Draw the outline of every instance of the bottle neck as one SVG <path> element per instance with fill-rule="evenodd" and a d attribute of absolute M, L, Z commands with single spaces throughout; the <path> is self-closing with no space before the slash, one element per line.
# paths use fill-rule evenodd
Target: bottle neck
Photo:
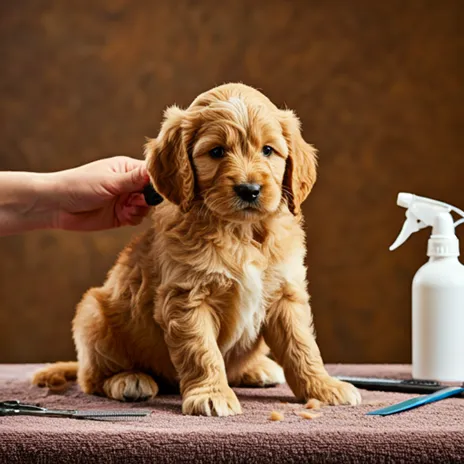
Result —
<path fill-rule="evenodd" d="M 449 212 L 442 212 L 437 214 L 435 218 L 431 235 L 428 242 L 428 246 L 427 255 L 430 257 L 458 257 L 460 253 L 459 246 L 459 242 L 457 237 L 455 234 L 455 228 L 453 218 Z"/>

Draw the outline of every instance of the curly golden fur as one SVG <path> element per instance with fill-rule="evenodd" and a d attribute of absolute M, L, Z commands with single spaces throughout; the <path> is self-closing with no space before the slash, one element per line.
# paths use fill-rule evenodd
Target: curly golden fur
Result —
<path fill-rule="evenodd" d="M 102 287 L 89 290 L 79 304 L 73 324 L 73 333 L 78 355 L 78 363 L 60 363 L 47 367 L 36 374 L 34 383 L 54 387 L 76 377 L 83 391 L 125 401 L 143 400 L 155 396 L 160 388 L 178 385 L 183 396 L 183 413 L 224 416 L 242 413 L 239 402 L 230 385 L 267 386 L 287 381 L 297 397 L 305 401 L 314 398 L 328 404 L 357 404 L 361 398 L 354 387 L 330 377 L 325 369 L 314 336 L 304 262 L 305 240 L 302 225 L 301 204 L 309 194 L 316 178 L 316 156 L 314 148 L 303 140 L 298 120 L 292 111 L 279 109 L 258 91 L 241 84 L 226 84 L 202 94 L 185 111 L 175 106 L 167 109 L 158 138 L 147 141 L 145 150 L 148 169 L 155 188 L 167 200 L 153 210 L 151 228 L 123 251 Z M 252 198 L 241 198 L 236 186 L 260 186 Z M 269 346 L 278 364 L 268 357 Z"/>

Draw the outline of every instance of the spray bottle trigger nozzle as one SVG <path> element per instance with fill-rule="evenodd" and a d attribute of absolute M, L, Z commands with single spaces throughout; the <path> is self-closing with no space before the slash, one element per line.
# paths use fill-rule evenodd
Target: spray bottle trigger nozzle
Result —
<path fill-rule="evenodd" d="M 404 224 L 400 233 L 394 243 L 390 246 L 389 250 L 392 251 L 396 249 L 404 243 L 408 239 L 410 235 L 428 226 L 423 221 L 419 219 L 408 209 L 406 212 L 406 220 Z"/>

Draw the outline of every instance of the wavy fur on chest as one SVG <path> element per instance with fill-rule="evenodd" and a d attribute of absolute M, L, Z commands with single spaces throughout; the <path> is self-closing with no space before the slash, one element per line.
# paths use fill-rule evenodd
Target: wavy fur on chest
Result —
<path fill-rule="evenodd" d="M 297 220 L 284 210 L 257 224 L 230 224 L 202 214 L 197 209 L 183 215 L 168 205 L 155 214 L 155 238 L 152 249 L 157 258 L 156 265 L 160 284 L 156 292 L 155 316 L 161 326 L 168 321 L 170 316 L 165 303 L 175 292 L 186 294 L 187 305 L 183 310 L 188 311 L 188 301 L 195 307 L 201 299 L 214 310 L 219 328 L 218 345 L 224 357 L 233 350 L 247 351 L 257 339 L 268 307 L 282 296 L 289 272 L 294 273 L 297 280 L 305 277 L 297 272 L 299 267 L 303 269 L 304 245 L 304 236 Z M 295 254 L 299 258 L 296 269 L 294 258 Z M 286 269 L 287 263 L 294 269 Z"/>

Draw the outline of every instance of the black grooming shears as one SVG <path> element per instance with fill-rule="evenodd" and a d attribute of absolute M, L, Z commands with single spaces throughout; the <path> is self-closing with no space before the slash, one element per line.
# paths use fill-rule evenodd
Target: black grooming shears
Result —
<path fill-rule="evenodd" d="M 58 417 L 93 420 L 129 420 L 146 416 L 150 414 L 151 410 L 133 409 L 109 410 L 72 410 L 50 409 L 30 404 L 26 404 L 16 400 L 0 401 L 0 416 L 35 416 Z"/>

